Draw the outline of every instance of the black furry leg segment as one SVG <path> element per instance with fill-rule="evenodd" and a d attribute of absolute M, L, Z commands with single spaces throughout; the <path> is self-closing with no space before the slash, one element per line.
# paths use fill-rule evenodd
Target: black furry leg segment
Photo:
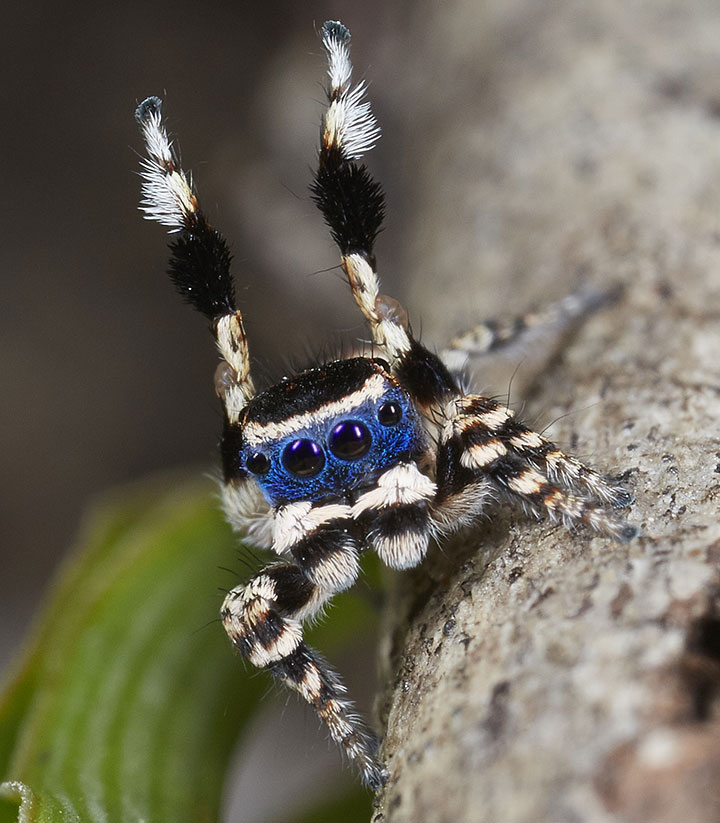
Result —
<path fill-rule="evenodd" d="M 626 541 L 637 535 L 637 529 L 608 509 L 625 507 L 633 500 L 629 492 L 613 485 L 595 471 L 574 458 L 566 455 L 553 443 L 515 420 L 513 411 L 493 400 L 477 395 L 467 395 L 446 403 L 445 412 L 447 421 L 443 429 L 438 457 L 439 488 L 485 479 L 535 514 L 545 514 L 569 527 L 582 522 L 599 532 L 621 541 Z"/>
<path fill-rule="evenodd" d="M 352 703 L 346 698 L 346 689 L 330 666 L 304 642 L 301 621 L 320 610 L 334 591 L 323 590 L 311 581 L 299 566 L 287 563 L 269 566 L 246 584 L 231 591 L 226 598 L 221 611 L 222 622 L 231 640 L 241 654 L 257 667 L 267 669 L 289 688 L 301 695 L 312 707 L 328 729 L 333 740 L 338 743 L 359 770 L 364 781 L 375 790 L 384 783 L 385 771 L 375 757 L 378 742 L 354 711 Z"/>

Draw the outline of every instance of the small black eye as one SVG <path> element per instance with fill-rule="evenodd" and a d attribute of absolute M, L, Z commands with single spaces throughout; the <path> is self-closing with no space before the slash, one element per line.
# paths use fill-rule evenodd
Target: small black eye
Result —
<path fill-rule="evenodd" d="M 261 452 L 255 452 L 247 458 L 246 463 L 247 469 L 254 474 L 262 475 L 267 473 L 271 467 L 271 463 L 268 457 Z"/>
<path fill-rule="evenodd" d="M 318 443 L 309 439 L 298 439 L 287 445 L 283 451 L 282 460 L 284 466 L 290 473 L 300 477 L 311 477 L 319 473 L 325 464 L 325 456 L 321 447 Z"/>
<path fill-rule="evenodd" d="M 329 440 L 330 450 L 339 458 L 345 460 L 356 460 L 363 456 L 369 451 L 371 444 L 371 434 L 365 425 L 358 421 L 343 421 L 332 429 Z"/>
<path fill-rule="evenodd" d="M 378 419 L 381 424 L 385 426 L 389 426 L 394 425 L 400 421 L 402 417 L 402 409 L 400 405 L 394 402 L 385 402 L 378 408 Z"/>

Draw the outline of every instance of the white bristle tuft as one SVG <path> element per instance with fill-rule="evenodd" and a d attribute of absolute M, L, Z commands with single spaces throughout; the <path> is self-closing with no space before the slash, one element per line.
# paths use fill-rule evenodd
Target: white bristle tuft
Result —
<path fill-rule="evenodd" d="M 373 113 L 369 102 L 365 100 L 366 85 L 363 81 L 350 88 L 352 66 L 349 56 L 350 32 L 340 22 L 330 21 L 323 25 L 323 45 L 327 53 L 330 87 L 328 91 L 330 102 L 324 118 L 323 140 L 326 148 L 336 147 L 347 160 L 358 159 L 373 148 L 381 132 Z"/>
<path fill-rule="evenodd" d="M 344 25 L 336 21 L 329 21 L 324 24 L 322 41 L 327 53 L 328 61 L 328 72 L 331 90 L 336 91 L 342 91 L 350 81 L 352 72 L 352 67 L 349 56 L 350 33 Z"/>
<path fill-rule="evenodd" d="M 169 228 L 172 233 L 185 229 L 197 210 L 198 206 L 191 183 L 173 154 L 172 143 L 168 136 L 162 117 L 162 101 L 156 97 L 150 97 L 141 103 L 136 110 L 136 118 L 140 126 L 148 156 L 141 161 L 142 193 L 141 208 L 146 219 L 153 220 Z"/>

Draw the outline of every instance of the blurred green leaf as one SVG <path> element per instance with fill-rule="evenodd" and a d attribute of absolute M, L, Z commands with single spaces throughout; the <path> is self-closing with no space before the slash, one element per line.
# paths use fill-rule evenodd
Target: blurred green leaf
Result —
<path fill-rule="evenodd" d="M 236 564 L 237 542 L 219 514 L 215 495 L 206 485 L 176 481 L 140 485 L 104 500 L 89 515 L 82 540 L 56 581 L 21 662 L 0 700 L 0 778 L 6 780 L 0 801 L 0 820 L 45 821 L 217 821 L 222 784 L 231 750 L 267 687 L 267 678 L 247 676 L 244 665 L 233 655 L 217 617 L 224 587 L 232 588 L 239 580 L 219 567 Z M 331 647 L 365 629 L 375 618 L 366 600 L 354 597 L 314 634 Z M 19 790 L 24 794 L 18 817 Z"/>

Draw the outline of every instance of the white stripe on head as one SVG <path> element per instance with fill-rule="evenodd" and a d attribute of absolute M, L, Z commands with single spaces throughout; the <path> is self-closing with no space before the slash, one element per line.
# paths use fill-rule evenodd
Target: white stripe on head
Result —
<path fill-rule="evenodd" d="M 359 389 L 334 402 L 328 403 L 315 410 L 298 414 L 281 421 L 263 424 L 253 421 L 247 422 L 243 430 L 244 438 L 247 444 L 252 447 L 258 447 L 264 443 L 277 440 L 337 416 L 350 413 L 367 401 L 379 400 L 385 394 L 389 387 L 387 380 L 382 374 L 377 373 L 370 376 Z"/>

